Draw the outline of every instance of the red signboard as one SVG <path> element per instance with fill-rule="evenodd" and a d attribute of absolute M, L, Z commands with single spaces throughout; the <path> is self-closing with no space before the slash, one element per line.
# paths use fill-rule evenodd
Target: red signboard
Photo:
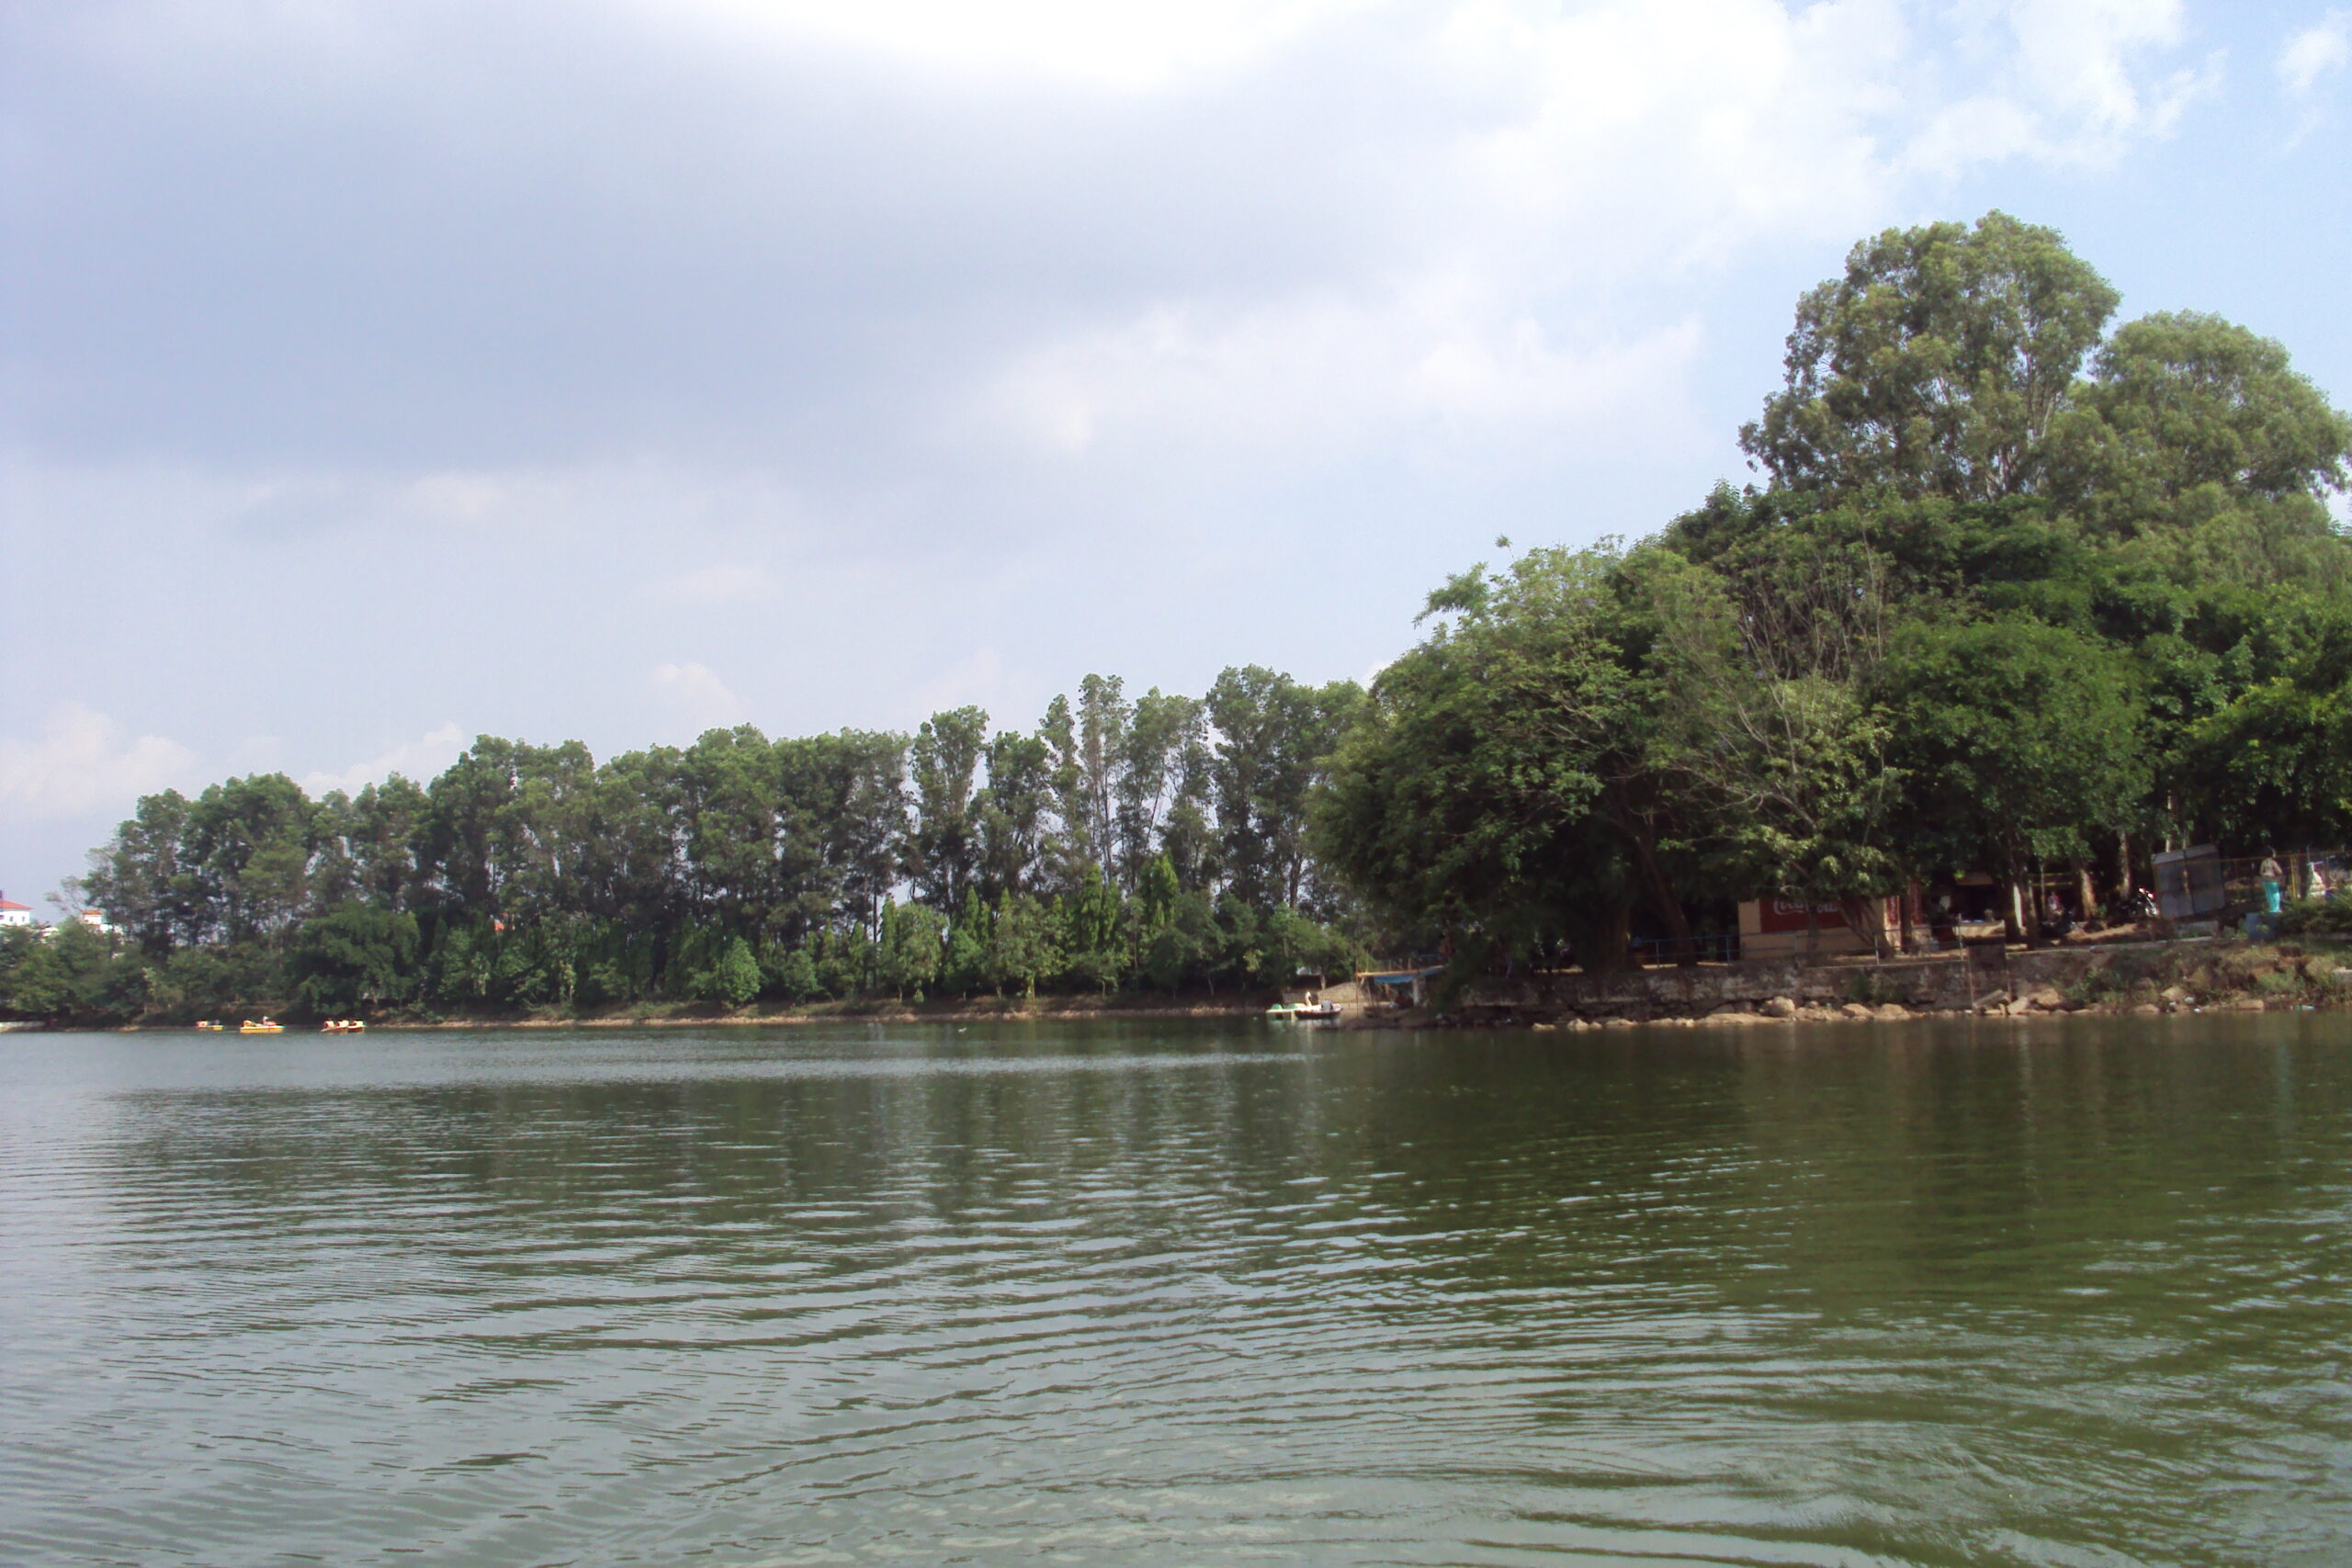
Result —
<path fill-rule="evenodd" d="M 1800 901 L 1769 898 L 1759 901 L 1759 929 L 1762 933 L 1782 933 L 1803 931 L 1808 929 L 1805 906 Z M 1815 913 L 1819 927 L 1825 932 L 1849 928 L 1849 923 L 1842 908 L 1835 903 L 1825 903 L 1816 907 Z M 1886 901 L 1889 908 L 1882 912 L 1882 919 L 1891 919 L 1894 914 L 1892 899 Z"/>

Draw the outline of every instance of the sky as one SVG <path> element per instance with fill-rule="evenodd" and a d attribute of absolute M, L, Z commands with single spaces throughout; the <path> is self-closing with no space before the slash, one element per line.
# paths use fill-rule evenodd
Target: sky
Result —
<path fill-rule="evenodd" d="M 773 734 L 895 727 L 970 702 L 1023 728 L 1089 671 L 1197 694 L 1227 665 L 1260 662 L 1312 681 L 1369 677 L 1409 643 L 1427 591 L 1510 537 L 1521 546 L 1645 536 L 1746 468 L 1736 434 L 1775 385 L 1794 299 L 1871 231 L 1998 209 L 2058 229 L 2124 292 L 2122 313 L 2209 309 L 2277 337 L 2338 404 L 2352 402 L 2352 321 L 2345 307 L 2352 12 L 2316 5 L 2226 6 L 2179 0 L 1186 0 L 1123 6 L 1100 0 L 0 0 L 0 893 L 38 905 L 149 791 L 280 769 L 316 790 L 438 772 L 475 733 L 586 741 L 600 756 L 748 721 Z"/>

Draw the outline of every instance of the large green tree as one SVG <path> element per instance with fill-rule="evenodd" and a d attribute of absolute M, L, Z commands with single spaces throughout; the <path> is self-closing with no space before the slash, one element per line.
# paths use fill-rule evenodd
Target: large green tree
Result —
<path fill-rule="evenodd" d="M 2018 616 L 1971 621 L 1924 621 L 1901 627 L 1880 672 L 1879 688 L 1890 716 L 1892 756 L 1907 776 L 1898 826 L 1909 864 L 1951 874 L 1979 868 L 1995 872 L 2010 889 L 2020 888 L 2037 863 L 2084 856 L 2092 829 L 2111 831 L 2128 819 L 2147 788 L 2138 698 L 2128 665 L 2113 649 L 2079 633 Z"/>
<path fill-rule="evenodd" d="M 1317 851 L 1374 904 L 1399 932 L 1429 941 L 1456 931 L 1506 952 L 1526 952 L 1572 935 L 1588 956 L 1611 957 L 1623 948 L 1625 913 L 1639 887 L 1671 904 L 1668 892 L 1641 876 L 1623 836 L 1599 807 L 1614 783 L 1641 764 L 1626 752 L 1646 730 L 1644 682 L 1626 657 L 1613 579 L 1620 563 L 1613 552 L 1544 550 L 1524 555 L 1504 572 L 1467 572 L 1430 597 L 1431 633 L 1377 676 L 1360 718 L 1329 761 L 1329 780 L 1315 797 Z"/>
<path fill-rule="evenodd" d="M 2045 437 L 2070 402 L 2085 358 L 2097 347 L 2120 296 L 2053 231 L 1993 211 L 1972 226 L 1948 222 L 1886 231 L 1854 247 L 1843 274 L 1803 296 L 1787 344 L 1785 385 L 1742 433 L 1742 446 L 1782 488 L 1833 496 L 1884 491 L 1907 500 L 1931 495 L 1980 501 L 2029 492 L 2046 479 Z"/>

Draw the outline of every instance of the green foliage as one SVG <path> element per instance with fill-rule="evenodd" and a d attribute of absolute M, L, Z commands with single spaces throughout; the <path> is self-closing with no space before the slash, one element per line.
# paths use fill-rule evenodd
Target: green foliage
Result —
<path fill-rule="evenodd" d="M 292 952 L 291 969 L 296 998 L 317 1013 L 342 1016 L 406 1000 L 414 991 L 421 939 L 417 919 L 411 914 L 349 902 L 303 925 Z"/>
<path fill-rule="evenodd" d="M 1316 805 L 1318 852 L 1404 939 L 1454 938 L 1457 967 L 1548 952 L 1560 934 L 1606 964 L 1637 909 L 1674 935 L 1683 908 L 1771 890 L 1822 902 L 1886 892 L 1918 875 L 2076 864 L 2120 834 L 2214 836 L 2241 850 L 2270 840 L 2342 842 L 2352 827 L 2352 551 L 2329 521 L 2325 499 L 2346 484 L 2352 428 L 2269 342 L 2207 315 L 2154 316 L 2103 336 L 2116 294 L 2052 232 L 1993 213 L 1978 223 L 1890 231 L 1855 247 L 1844 273 L 1800 300 L 1782 386 L 1741 439 L 1772 480 L 1764 490 L 1721 487 L 1655 540 L 1627 551 L 1531 554 L 1503 573 L 1472 570 L 1430 597 L 1439 628 L 1382 673 Z"/>
<path fill-rule="evenodd" d="M 51 929 L 10 928 L 0 931 L 0 1010 L 13 1016 L 64 1021 L 94 1020 L 130 1014 L 148 1002 L 153 991 L 152 972 L 133 948 L 75 919 Z"/>
<path fill-rule="evenodd" d="M 1062 957 L 1052 910 L 1035 897 L 1018 893 L 1007 895 L 994 910 L 989 946 L 982 959 L 983 973 L 1000 995 L 1009 991 L 1034 997 L 1038 983 L 1057 972 Z"/>
<path fill-rule="evenodd" d="M 886 905 L 877 957 L 880 987 L 895 997 L 920 996 L 937 980 L 944 957 L 945 922 L 935 909 L 923 905 L 897 906 Z"/>
<path fill-rule="evenodd" d="M 746 1007 L 758 997 L 762 984 L 761 969 L 748 942 L 739 935 L 728 938 L 709 973 L 704 998 L 735 1008 Z"/>
<path fill-rule="evenodd" d="M 1972 228 L 1950 222 L 1886 232 L 1855 246 L 1842 276 L 1803 297 L 1788 344 L 1786 386 L 1742 434 L 1742 446 L 1786 489 L 1835 495 L 1860 495 L 1883 491 L 1908 500 L 1929 495 L 1979 501 L 2028 492 L 2045 476 L 2043 439 L 2070 398 L 2077 375 L 2119 300 L 2116 291 L 2050 231 L 1994 212 Z"/>
<path fill-rule="evenodd" d="M 1914 623 L 1899 633 L 1878 682 L 1890 716 L 1893 760 L 1909 776 L 1901 827 L 1912 864 L 1949 872 L 1988 866 L 2014 881 L 2033 863 L 2085 853 L 2085 833 L 2127 822 L 2148 785 L 2140 743 L 2141 715 L 2130 674 L 2120 657 L 2092 638 L 2021 616 L 1978 621 Z"/>
<path fill-rule="evenodd" d="M 1330 761 L 1329 781 L 1316 800 L 1317 851 L 1402 931 L 1426 932 L 1473 920 L 1526 937 L 1557 926 L 1597 898 L 1622 897 L 1623 861 L 1596 810 L 1618 763 L 1621 740 L 1635 732 L 1641 699 L 1615 632 L 1610 552 L 1530 554 L 1503 574 L 1469 573 L 1431 597 L 1430 614 L 1445 618 L 1426 639 L 1380 673 L 1358 720 Z"/>
<path fill-rule="evenodd" d="M 224 1010 L 296 998 L 326 1012 L 406 1005 L 456 1010 L 602 1007 L 664 997 L 743 1005 L 763 992 L 793 1000 L 1040 988 L 1102 991 L 1141 983 L 1149 898 L 1162 921 L 1176 893 L 1236 894 L 1255 914 L 1274 901 L 1331 913 L 1344 901 L 1306 855 L 1306 795 L 1357 694 L 1349 682 L 1316 689 L 1254 667 L 1226 672 L 1216 691 L 1228 730 L 1210 728 L 1208 701 L 1152 691 L 1129 702 L 1118 679 L 1089 674 L 1075 704 L 1057 699 L 1035 734 L 991 734 L 977 707 L 936 714 L 911 737 L 857 731 L 773 740 L 750 726 L 707 732 L 689 747 L 625 753 L 600 765 L 576 742 L 543 748 L 485 735 L 424 787 L 401 778 L 312 801 L 282 774 L 229 780 L 190 798 L 171 791 L 145 797 L 93 861 L 84 886 L 148 958 L 144 993 L 109 989 L 117 1017 L 158 1006 Z M 1184 985 L 1249 983 L 1248 954 L 1227 941 L 1205 941 L 1181 964 Z M 62 994 L 45 959 L 28 972 L 47 1008 Z"/>
<path fill-rule="evenodd" d="M 2352 938 L 2352 900 L 2331 897 L 2307 899 L 2291 899 L 2284 902 L 2278 917 L 2278 929 L 2283 934 Z"/>
<path fill-rule="evenodd" d="M 819 983 L 813 961 L 806 947 L 795 947 L 786 952 L 776 967 L 775 989 L 788 1001 L 797 1003 L 808 1001 L 819 994 Z"/>

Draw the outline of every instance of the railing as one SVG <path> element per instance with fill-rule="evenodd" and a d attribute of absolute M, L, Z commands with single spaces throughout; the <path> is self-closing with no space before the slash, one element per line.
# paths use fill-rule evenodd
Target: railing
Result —
<path fill-rule="evenodd" d="M 1739 939 L 1736 933 L 1721 933 L 1683 938 L 1665 937 L 1632 937 L 1628 946 L 1635 962 L 1644 966 L 1681 964 L 1687 962 L 1708 963 L 1734 963 L 1739 959 Z"/>

